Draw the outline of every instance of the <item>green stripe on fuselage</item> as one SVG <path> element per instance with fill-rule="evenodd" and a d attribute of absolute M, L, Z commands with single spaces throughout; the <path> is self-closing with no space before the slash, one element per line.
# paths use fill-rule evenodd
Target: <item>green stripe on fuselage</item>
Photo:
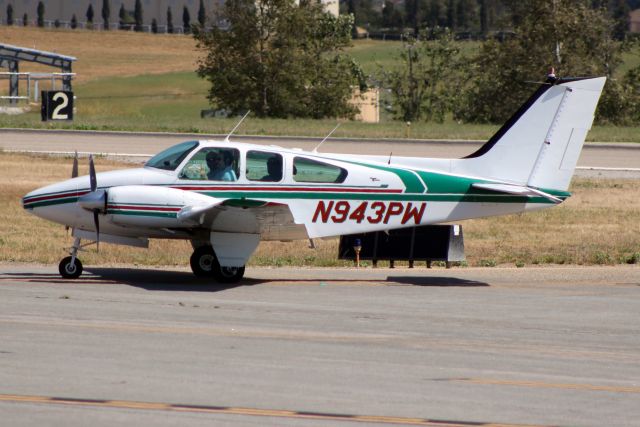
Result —
<path fill-rule="evenodd" d="M 71 197 L 69 198 L 62 198 L 32 203 L 26 202 L 24 208 L 27 209 L 31 209 L 39 207 L 56 205 L 61 204 L 76 203 L 79 197 Z"/>
<path fill-rule="evenodd" d="M 378 165 L 348 161 L 348 163 L 394 173 L 400 178 L 405 186 L 405 192 L 410 193 L 424 193 L 427 189 L 414 170 L 404 169 L 395 167 Z"/>
<path fill-rule="evenodd" d="M 211 197 L 228 199 L 224 204 L 231 204 L 230 200 L 237 200 L 239 205 L 242 205 L 243 198 L 262 199 L 327 200 L 349 200 L 382 201 L 431 201 L 497 203 L 534 203 L 553 204 L 553 202 L 543 197 L 530 197 L 506 194 L 496 194 L 495 192 L 458 194 L 445 193 L 439 194 L 425 193 L 427 194 L 382 194 L 360 193 L 318 193 L 266 192 L 223 192 L 219 191 L 213 192 L 205 192 L 200 193 Z"/>

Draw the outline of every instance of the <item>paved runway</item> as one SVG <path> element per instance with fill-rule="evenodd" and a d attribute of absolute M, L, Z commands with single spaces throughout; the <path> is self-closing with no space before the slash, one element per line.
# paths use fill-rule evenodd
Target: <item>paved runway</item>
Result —
<path fill-rule="evenodd" d="M 132 154 L 154 154 L 176 143 L 192 139 L 205 139 L 215 137 L 204 135 L 182 134 L 64 131 L 39 131 L 0 129 L 0 149 L 11 150 L 59 151 L 69 152 L 75 150 L 82 152 Z M 479 141 L 366 140 L 356 139 L 332 138 L 324 143 L 320 151 L 339 153 L 362 153 L 364 143 L 367 154 L 405 156 L 448 158 L 456 158 L 465 156 L 475 151 L 483 143 Z M 586 144 L 578 163 L 578 167 L 617 168 L 640 168 L 640 144 Z M 273 144 L 289 148 L 298 148 L 310 150 L 317 146 L 322 138 L 252 137 L 238 137 L 234 140 L 267 145 Z M 637 178 L 640 172 L 617 172 L 609 171 L 606 176 Z M 579 171 L 581 175 L 598 176 L 598 172 Z"/>
<path fill-rule="evenodd" d="M 640 418 L 640 268 L 636 266 L 597 267 L 406 269 L 247 269 L 246 279 L 237 287 L 219 288 L 180 270 L 86 267 L 87 273 L 76 281 L 61 280 L 53 266 L 2 264 L 0 270 L 0 415 L 3 425 L 113 426 L 120 425 L 348 426 L 352 425 L 503 426 L 637 426 Z"/>

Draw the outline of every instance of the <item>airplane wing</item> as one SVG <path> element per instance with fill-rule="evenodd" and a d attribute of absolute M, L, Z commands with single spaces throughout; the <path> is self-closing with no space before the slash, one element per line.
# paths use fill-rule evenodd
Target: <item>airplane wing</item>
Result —
<path fill-rule="evenodd" d="M 262 240 L 292 240 L 308 238 L 304 225 L 296 224 L 290 209 L 287 204 L 271 203 L 259 200 L 250 200 L 246 199 L 240 200 L 231 199 L 223 201 L 218 199 L 206 205 L 185 206 L 177 213 L 177 221 L 184 226 L 201 227 L 216 231 L 228 233 L 243 233 L 260 234 Z"/>
<path fill-rule="evenodd" d="M 475 183 L 471 186 L 474 188 L 486 190 L 501 193 L 526 196 L 536 196 L 543 197 L 556 203 L 560 203 L 564 200 L 557 197 L 537 189 L 525 186 L 521 186 L 509 184 L 491 183 Z"/>

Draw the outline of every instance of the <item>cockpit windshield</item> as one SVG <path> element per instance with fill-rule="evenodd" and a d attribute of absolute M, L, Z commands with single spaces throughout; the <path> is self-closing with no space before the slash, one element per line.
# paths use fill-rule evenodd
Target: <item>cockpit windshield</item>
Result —
<path fill-rule="evenodd" d="M 198 146 L 198 141 L 187 141 L 170 147 L 154 156 L 145 164 L 145 167 L 149 167 L 172 171 L 176 169 L 185 158 L 194 148 Z"/>

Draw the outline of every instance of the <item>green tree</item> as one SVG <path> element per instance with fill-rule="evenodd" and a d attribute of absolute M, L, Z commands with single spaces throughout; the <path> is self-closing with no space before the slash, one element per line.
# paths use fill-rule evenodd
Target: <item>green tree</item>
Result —
<path fill-rule="evenodd" d="M 70 24 L 71 29 L 76 29 L 78 24 L 76 15 L 74 14 L 73 14 L 71 19 Z"/>
<path fill-rule="evenodd" d="M 476 0 L 459 0 L 457 7 L 457 19 L 458 25 L 461 30 L 468 31 L 477 31 L 479 28 L 479 9 Z"/>
<path fill-rule="evenodd" d="M 111 12 L 110 8 L 110 4 L 109 0 L 103 0 L 101 12 L 101 16 L 103 20 L 104 28 L 105 30 L 109 30 L 110 22 L 110 16 Z"/>
<path fill-rule="evenodd" d="M 206 11 L 205 9 L 203 0 L 200 0 L 199 4 L 198 15 L 198 21 L 200 25 L 200 26 L 204 27 L 206 22 Z"/>
<path fill-rule="evenodd" d="M 401 9 L 395 7 L 395 4 L 389 0 L 385 0 L 384 5 L 382 12 L 382 26 L 386 28 L 402 28 L 404 20 Z"/>
<path fill-rule="evenodd" d="M 170 5 L 167 10 L 167 33 L 172 34 L 173 34 L 174 30 L 173 21 L 172 11 Z"/>
<path fill-rule="evenodd" d="M 127 24 L 129 20 L 129 15 L 126 10 L 123 3 L 121 3 L 121 8 L 120 6 L 118 17 L 119 15 L 119 27 L 120 29 L 124 29 L 126 23 Z"/>
<path fill-rule="evenodd" d="M 93 24 L 94 14 L 94 12 L 92 4 L 89 4 L 86 13 L 87 24 Z"/>
<path fill-rule="evenodd" d="M 225 3 L 221 16 L 230 24 L 227 30 L 214 27 L 207 31 L 198 26 L 193 29 L 199 48 L 205 56 L 199 62 L 198 74 L 211 82 L 208 98 L 214 107 L 226 109 L 234 113 L 249 109 L 259 116 L 286 117 L 330 117 L 351 115 L 353 110 L 348 103 L 352 92 L 351 85 L 357 82 L 358 68 L 351 59 L 342 53 L 342 48 L 349 45 L 353 19 L 351 15 L 334 16 L 324 11 L 323 6 L 313 1 L 301 2 L 299 7 L 291 0 L 230 0 Z"/>
<path fill-rule="evenodd" d="M 424 19 L 420 23 L 421 26 L 425 25 L 430 28 L 441 27 L 447 27 L 447 6 L 444 0 L 431 0 L 426 3 L 426 7 L 424 7 Z"/>
<path fill-rule="evenodd" d="M 153 18 L 151 24 L 151 30 L 153 34 L 157 34 L 158 32 L 158 26 L 156 18 Z"/>
<path fill-rule="evenodd" d="M 44 21 L 45 7 L 42 1 L 39 1 L 37 7 L 37 23 L 38 27 L 44 27 Z"/>
<path fill-rule="evenodd" d="M 480 0 L 479 4 L 480 24 L 480 30 L 483 36 L 487 36 L 489 29 L 489 7 L 488 0 Z"/>
<path fill-rule="evenodd" d="M 22 22 L 24 27 L 28 26 L 29 21 L 28 20 L 28 14 L 26 13 L 24 13 L 22 18 Z"/>
<path fill-rule="evenodd" d="M 615 22 L 613 33 L 614 38 L 618 40 L 624 40 L 629 30 L 629 14 L 630 10 L 629 6 L 625 0 L 614 0 L 612 7 L 612 16 Z"/>
<path fill-rule="evenodd" d="M 550 2 L 542 2 L 535 0 L 504 0 L 514 25 L 515 36 L 503 41 L 489 40 L 484 43 L 479 54 L 472 63 L 469 75 L 469 84 L 465 93 L 465 101 L 457 108 L 456 117 L 466 121 L 503 123 L 532 91 L 531 85 L 525 82 L 541 81 L 548 69 L 554 67 L 558 76 L 574 76 L 611 75 L 620 62 L 620 45 L 611 38 L 612 21 L 604 9 L 593 9 L 584 0 L 554 0 Z M 609 80 L 607 87 L 613 84 Z"/>
<path fill-rule="evenodd" d="M 12 26 L 14 23 L 14 11 L 13 7 L 11 3 L 10 2 L 7 6 L 6 12 L 7 14 L 7 25 Z"/>
<path fill-rule="evenodd" d="M 447 27 L 454 31 L 457 29 L 458 25 L 457 18 L 457 14 L 458 0 L 448 0 L 447 7 Z"/>
<path fill-rule="evenodd" d="M 183 8 L 183 13 L 182 17 L 183 23 L 184 33 L 187 34 L 191 32 L 191 25 L 190 20 L 191 20 L 189 11 L 186 5 Z"/>
<path fill-rule="evenodd" d="M 402 65 L 399 69 L 392 71 L 383 71 L 381 79 L 386 87 L 390 88 L 392 94 L 395 117 L 409 123 L 421 120 L 442 122 L 447 114 L 452 108 L 452 104 L 455 97 L 454 92 L 457 88 L 455 71 L 460 61 L 459 56 L 459 50 L 450 31 L 446 29 L 428 29 L 422 33 L 431 34 L 432 40 L 419 40 L 409 37 L 400 54 Z"/>
<path fill-rule="evenodd" d="M 413 30 L 414 37 L 418 37 L 419 35 L 420 26 L 422 21 L 422 0 L 405 0 L 405 12 L 407 23 Z"/>
<path fill-rule="evenodd" d="M 141 0 L 136 0 L 135 5 L 134 13 L 135 25 L 134 30 L 140 33 L 143 29 L 143 10 L 141 2 Z"/>

